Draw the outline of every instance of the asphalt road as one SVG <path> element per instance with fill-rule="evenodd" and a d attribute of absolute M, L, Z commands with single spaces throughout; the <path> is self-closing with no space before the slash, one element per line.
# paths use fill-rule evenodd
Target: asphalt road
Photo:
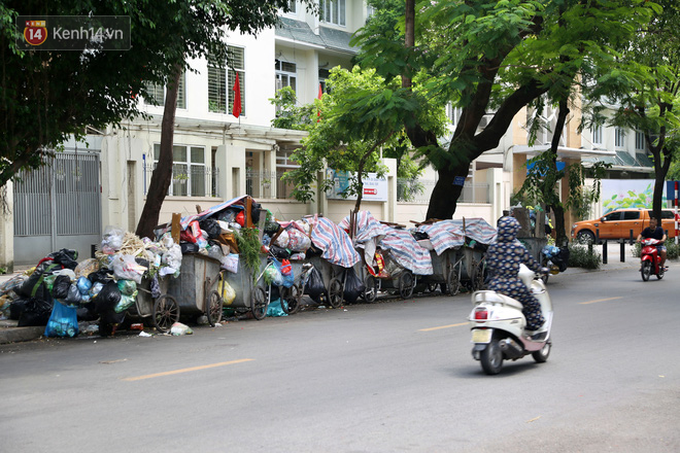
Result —
<path fill-rule="evenodd" d="M 193 336 L 142 338 L 128 334 L 111 339 L 44 340 L 0 347 L 0 444 L 6 452 L 240 452 L 671 452 L 680 451 L 680 360 L 680 306 L 675 268 L 661 281 L 642 282 L 635 269 L 617 271 L 555 276 L 548 286 L 555 307 L 554 344 L 549 362 L 537 365 L 530 357 L 505 364 L 500 376 L 486 376 L 470 354 L 469 329 L 465 321 L 471 306 L 468 295 L 397 300 L 336 310 L 317 309 L 285 318 L 233 322 L 217 328 L 197 328 Z"/>

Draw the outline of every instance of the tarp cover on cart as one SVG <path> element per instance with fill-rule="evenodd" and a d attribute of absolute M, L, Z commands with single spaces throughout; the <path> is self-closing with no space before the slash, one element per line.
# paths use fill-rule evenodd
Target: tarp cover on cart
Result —
<path fill-rule="evenodd" d="M 327 218 L 317 215 L 304 218 L 312 227 L 311 234 L 311 238 L 314 245 L 323 251 L 321 257 L 333 264 L 341 266 L 345 268 L 349 268 L 360 262 L 361 258 L 354 248 L 351 239 L 347 233 L 332 221 Z"/>
<path fill-rule="evenodd" d="M 421 246 L 407 230 L 395 228 L 381 223 L 375 219 L 369 211 L 358 211 L 356 218 L 355 239 L 356 243 L 365 243 L 377 237 L 377 246 L 391 252 L 394 259 L 401 266 L 417 275 L 433 275 L 433 269 L 431 257 L 429 251 Z M 349 229 L 349 217 L 345 217 L 340 224 L 340 228 Z"/>
<path fill-rule="evenodd" d="M 427 234 L 437 254 L 439 255 L 449 248 L 459 247 L 463 245 L 467 237 L 480 243 L 488 245 L 495 240 L 497 230 L 482 218 L 466 218 L 462 219 L 443 220 L 430 224 L 422 224 L 417 227 L 416 230 Z"/>

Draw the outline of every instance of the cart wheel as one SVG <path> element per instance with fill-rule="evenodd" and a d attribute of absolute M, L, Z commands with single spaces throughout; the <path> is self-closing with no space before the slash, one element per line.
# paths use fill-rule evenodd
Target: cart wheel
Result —
<path fill-rule="evenodd" d="M 414 291 L 415 285 L 415 279 L 413 274 L 409 271 L 403 271 L 399 277 L 399 293 L 402 298 L 405 299 L 412 297 Z"/>
<path fill-rule="evenodd" d="M 174 323 L 179 321 L 180 315 L 180 308 L 175 298 L 169 295 L 163 295 L 154 301 L 153 323 L 157 330 L 164 333 L 170 330 L 170 329 Z"/>
<path fill-rule="evenodd" d="M 285 313 L 290 314 L 296 314 L 300 307 L 300 302 L 302 294 L 299 289 L 297 285 L 293 285 L 289 288 L 283 287 L 281 289 L 281 299 L 286 302 L 281 305 Z"/>
<path fill-rule="evenodd" d="M 254 316 L 256 320 L 260 320 L 264 319 L 267 313 L 268 305 L 267 297 L 265 292 L 263 288 L 258 286 L 253 291 L 251 304 L 253 316 Z"/>
<path fill-rule="evenodd" d="M 378 283 L 377 279 L 373 276 L 369 274 L 370 275 L 366 275 L 364 283 L 364 290 L 362 296 L 365 301 L 369 303 L 374 303 L 377 297 L 378 287 Z"/>
<path fill-rule="evenodd" d="M 329 304 L 332 308 L 336 309 L 341 307 L 343 300 L 343 286 L 340 280 L 335 277 L 331 279 L 329 286 Z"/>
<path fill-rule="evenodd" d="M 213 327 L 222 320 L 222 298 L 219 293 L 215 290 L 210 292 L 207 302 L 206 300 L 206 314 L 209 323 L 211 327 Z"/>
<path fill-rule="evenodd" d="M 458 266 L 451 266 L 447 274 L 446 283 L 446 291 L 448 295 L 453 296 L 457 295 L 460 291 L 461 287 L 461 284 L 459 276 L 459 270 Z"/>
<path fill-rule="evenodd" d="M 473 277 L 472 286 L 473 291 L 483 290 L 486 286 L 486 279 L 488 271 L 487 272 L 485 260 L 481 260 L 474 269 L 474 273 Z"/>

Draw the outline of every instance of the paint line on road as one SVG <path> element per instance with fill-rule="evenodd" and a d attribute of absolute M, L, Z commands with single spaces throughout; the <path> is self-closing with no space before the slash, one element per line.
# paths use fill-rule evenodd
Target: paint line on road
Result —
<path fill-rule="evenodd" d="M 194 367 L 181 369 L 170 371 L 146 375 L 134 377 L 126 378 L 121 380 L 128 381 L 135 381 L 148 379 L 172 375 L 202 370 L 224 366 L 247 362 L 256 360 L 254 359 L 241 359 L 237 360 L 212 364 Z"/>
<path fill-rule="evenodd" d="M 617 296 L 619 297 L 614 297 L 601 299 L 593 300 L 585 302 L 578 303 L 584 305 L 597 303 L 601 302 L 614 300 L 621 299 L 624 297 L 622 296 Z"/>
<path fill-rule="evenodd" d="M 469 322 L 462 322 L 464 323 L 459 323 L 450 325 L 434 327 L 431 328 L 419 329 L 419 331 L 425 332 L 438 330 L 456 327 L 465 326 L 469 325 Z"/>

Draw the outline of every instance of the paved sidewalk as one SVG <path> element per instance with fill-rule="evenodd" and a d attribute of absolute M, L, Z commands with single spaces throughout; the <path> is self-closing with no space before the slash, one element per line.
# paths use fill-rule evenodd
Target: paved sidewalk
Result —
<path fill-rule="evenodd" d="M 607 250 L 607 264 L 601 264 L 600 268 L 595 270 L 591 270 L 580 268 L 568 268 L 564 273 L 565 275 L 626 269 L 635 270 L 639 269 L 639 258 L 633 257 L 632 252 L 632 246 L 624 245 L 624 261 L 621 261 L 620 244 L 614 243 L 609 243 Z M 45 330 L 45 326 L 35 327 L 17 327 L 17 321 L 9 320 L 0 320 L 0 344 L 35 340 L 41 338 Z M 0 275 L 0 284 L 25 271 L 29 267 L 25 267 L 16 270 L 15 274 L 4 275 Z M 667 264 L 673 272 L 680 271 L 680 261 L 668 261 Z M 603 255 L 603 246 L 596 246 L 597 252 Z"/>

